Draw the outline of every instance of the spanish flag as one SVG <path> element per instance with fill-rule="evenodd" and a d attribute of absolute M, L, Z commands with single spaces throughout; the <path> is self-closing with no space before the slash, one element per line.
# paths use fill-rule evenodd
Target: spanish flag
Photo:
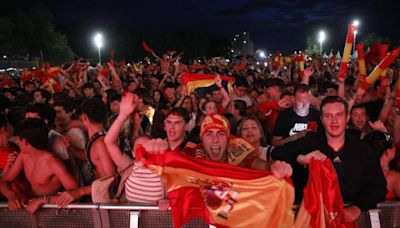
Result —
<path fill-rule="evenodd" d="M 381 76 L 382 72 L 386 70 L 392 62 L 394 62 L 399 54 L 400 54 L 400 48 L 398 48 L 389 53 L 387 55 L 374 69 L 368 76 L 365 81 L 362 85 L 362 89 L 366 90 L 369 86 L 373 85 L 374 82 Z"/>
<path fill-rule="evenodd" d="M 182 74 L 180 79 L 182 84 L 186 85 L 186 94 L 189 94 L 193 92 L 198 88 L 210 87 L 214 85 L 215 83 L 216 74 L 210 75 L 212 74 L 199 74 L 186 73 Z M 234 77 L 224 76 L 220 76 L 222 80 L 224 88 L 227 89 L 228 93 L 232 93 L 233 89 L 232 85 L 234 81 Z"/>
<path fill-rule="evenodd" d="M 312 159 L 309 165 L 309 177 L 307 185 L 304 190 L 304 197 L 298 213 L 296 217 L 295 228 L 336 228 L 340 227 L 347 228 L 357 227 L 357 223 L 345 223 L 343 208 L 344 210 L 344 205 L 340 191 L 339 183 L 337 177 L 336 172 L 330 160 L 326 159 L 323 161 L 317 161 Z"/>
<path fill-rule="evenodd" d="M 343 56 L 339 72 L 337 76 L 339 79 L 344 80 L 346 77 L 346 72 L 347 70 L 350 57 L 351 50 L 352 48 L 352 44 L 354 40 L 354 33 L 356 28 L 355 27 L 353 24 L 349 24 L 348 27 L 348 32 L 346 37 L 345 48 L 344 46 Z"/>
<path fill-rule="evenodd" d="M 299 56 L 299 65 L 300 75 L 302 79 L 304 76 L 304 66 L 305 58 L 303 53 L 302 52 Z"/>
<path fill-rule="evenodd" d="M 362 43 L 360 45 L 359 43 L 356 47 L 358 55 L 358 60 L 359 76 L 361 77 L 362 81 L 363 82 L 364 82 L 367 76 L 366 66 L 365 62 L 364 49 L 363 51 L 364 47 Z"/>
<path fill-rule="evenodd" d="M 270 172 L 253 170 L 222 163 L 213 162 L 202 159 L 192 159 L 174 152 L 167 152 L 160 155 L 152 155 L 146 154 L 146 166 L 160 175 L 165 181 L 175 227 L 180 227 L 195 217 L 203 217 L 204 221 L 217 227 L 293 227 L 294 216 L 292 210 L 294 198 L 294 189 L 289 179 L 281 180 L 276 179 Z M 142 156 L 144 148 L 138 148 L 136 152 L 138 157 Z"/>

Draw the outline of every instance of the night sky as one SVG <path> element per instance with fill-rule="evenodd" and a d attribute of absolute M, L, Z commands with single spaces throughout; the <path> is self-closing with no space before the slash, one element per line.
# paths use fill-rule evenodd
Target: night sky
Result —
<path fill-rule="evenodd" d="M 375 33 L 379 36 L 389 38 L 391 43 L 399 46 L 400 32 L 400 22 L 399 9 L 400 1 L 356 0 L 322 1 L 302 0 L 284 1 L 280 0 L 266 1 L 241 0 L 149 0 L 135 1 L 131 0 L 121 1 L 88 1 L 68 0 L 66 1 L 44 1 L 54 16 L 56 27 L 76 23 L 92 23 L 97 28 L 88 28 L 88 30 L 101 29 L 101 25 L 105 23 L 111 23 L 119 25 L 140 28 L 148 28 L 165 31 L 169 29 L 173 30 L 183 28 L 206 30 L 214 34 L 229 38 L 238 32 L 248 31 L 255 42 L 255 48 L 269 49 L 273 51 L 278 49 L 282 52 L 290 52 L 297 49 L 304 49 L 306 45 L 306 36 L 311 35 L 316 38 L 316 33 L 323 28 L 327 33 L 328 38 L 324 45 L 328 48 L 343 48 L 347 26 L 355 17 L 361 21 L 357 40 L 362 38 L 368 33 Z"/>

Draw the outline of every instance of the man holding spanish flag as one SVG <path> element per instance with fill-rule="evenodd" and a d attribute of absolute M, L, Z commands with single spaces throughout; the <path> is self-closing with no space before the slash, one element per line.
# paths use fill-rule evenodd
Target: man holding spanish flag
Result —
<path fill-rule="evenodd" d="M 219 114 L 212 114 L 204 117 L 201 126 L 201 134 L 202 144 L 197 148 L 195 160 L 172 151 L 158 155 L 153 154 L 168 150 L 168 145 L 164 145 L 155 139 L 143 145 L 146 152 L 146 165 L 166 179 L 166 186 L 174 220 L 175 227 L 180 227 L 194 217 L 201 217 L 208 223 L 220 227 L 293 227 L 292 207 L 294 198 L 294 190 L 288 177 L 292 175 L 292 169 L 287 163 L 278 161 L 270 164 L 258 159 L 252 145 L 240 138 L 231 137 L 229 122 L 226 118 Z M 136 153 L 138 160 L 144 154 Z"/>
<path fill-rule="evenodd" d="M 273 159 L 289 162 L 292 166 L 309 164 L 312 159 L 321 161 L 329 158 L 333 165 L 339 181 L 340 192 L 344 202 L 351 203 L 348 207 L 344 208 L 344 215 L 346 222 L 354 222 L 360 215 L 362 211 L 366 211 L 370 209 L 375 208 L 377 203 L 384 201 L 386 192 L 386 181 L 384 176 L 377 156 L 365 142 L 361 141 L 358 135 L 346 130 L 346 125 L 350 117 L 348 113 L 348 105 L 346 101 L 337 96 L 328 96 L 321 102 L 321 120 L 325 129 L 325 133 L 319 133 L 309 132 L 302 138 L 279 147 L 275 148 L 272 154 Z M 307 181 L 303 179 L 293 179 L 295 187 L 303 189 Z M 332 192 L 331 189 L 323 189 L 325 191 Z M 331 199 L 335 197 L 331 193 Z"/>

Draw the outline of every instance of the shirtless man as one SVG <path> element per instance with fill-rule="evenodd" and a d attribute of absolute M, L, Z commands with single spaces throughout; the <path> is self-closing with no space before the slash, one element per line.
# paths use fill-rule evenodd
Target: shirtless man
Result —
<path fill-rule="evenodd" d="M 48 131 L 44 122 L 40 119 L 28 118 L 17 125 L 15 133 L 17 137 L 17 143 L 21 151 L 11 168 L 9 168 L 0 181 L 0 192 L 4 194 L 8 200 L 8 208 L 13 211 L 22 207 L 22 200 L 10 189 L 9 184 L 23 171 L 31 185 L 33 194 L 38 197 L 30 201 L 27 206 L 28 212 L 33 213 L 43 204 L 57 201 L 52 196 L 57 194 L 62 188 L 69 190 L 79 187 L 71 174 L 67 170 L 61 161 L 57 157 L 46 150 L 48 146 Z"/>
<path fill-rule="evenodd" d="M 87 157 L 92 167 L 91 167 L 96 179 L 98 178 L 110 176 L 115 174 L 115 167 L 113 162 L 107 150 L 104 140 L 105 132 L 103 128 L 102 124 L 107 114 L 107 110 L 105 104 L 98 98 L 91 98 L 83 103 L 82 108 L 82 116 L 81 118 L 83 123 L 87 129 L 89 137 L 88 145 L 86 147 Z"/>
<path fill-rule="evenodd" d="M 177 58 L 179 58 L 183 53 L 184 52 L 179 53 L 175 58 L 170 59 L 168 55 L 167 54 L 163 54 L 163 58 L 161 58 L 155 54 L 154 50 L 152 53 L 152 55 L 160 62 L 161 72 L 162 74 L 166 74 L 170 75 L 170 67 L 171 63 L 175 62 Z"/>

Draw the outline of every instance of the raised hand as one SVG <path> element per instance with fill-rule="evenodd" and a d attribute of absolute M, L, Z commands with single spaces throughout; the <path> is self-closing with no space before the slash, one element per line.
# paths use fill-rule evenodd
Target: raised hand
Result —
<path fill-rule="evenodd" d="M 119 115 L 125 117 L 129 116 L 135 109 L 137 107 L 139 99 L 136 95 L 130 92 L 126 91 L 125 90 L 122 94 L 122 96 L 120 106 L 120 110 Z"/>

